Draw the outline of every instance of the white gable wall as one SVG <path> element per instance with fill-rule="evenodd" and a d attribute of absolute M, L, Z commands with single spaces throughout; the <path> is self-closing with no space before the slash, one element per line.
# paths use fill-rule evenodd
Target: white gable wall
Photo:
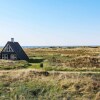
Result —
<path fill-rule="evenodd" d="M 14 52 L 10 45 L 8 43 L 5 48 L 4 48 L 2 52 Z"/>

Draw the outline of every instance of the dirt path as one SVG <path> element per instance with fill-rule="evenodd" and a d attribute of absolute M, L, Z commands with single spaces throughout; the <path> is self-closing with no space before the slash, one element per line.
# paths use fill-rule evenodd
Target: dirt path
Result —
<path fill-rule="evenodd" d="M 30 71 L 41 72 L 45 70 L 37 69 L 17 69 L 19 70 L 13 69 L 15 70 L 0 70 L 0 73 L 7 73 L 14 72 L 12 73 L 17 72 L 28 72 Z M 93 74 L 97 73 L 100 73 L 100 72 L 86 71 L 79 71 L 81 72 L 77 71 L 46 71 L 52 74 L 55 73 L 59 73 L 63 74 L 70 73 L 78 73 L 76 74 L 85 73 L 83 74 L 88 73 L 95 73 Z"/>
<path fill-rule="evenodd" d="M 72 74 L 75 73 L 80 74 L 81 73 L 85 73 L 83 74 L 88 73 L 95 73 L 93 74 L 97 73 L 100 73 L 100 72 L 96 72 L 88 71 L 81 71 L 83 72 L 79 71 L 81 72 L 77 71 L 47 71 L 50 73 L 62 73 L 60 74 L 72 73 Z"/>

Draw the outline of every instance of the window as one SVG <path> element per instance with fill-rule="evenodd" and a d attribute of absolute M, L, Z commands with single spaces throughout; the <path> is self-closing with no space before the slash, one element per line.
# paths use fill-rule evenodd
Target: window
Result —
<path fill-rule="evenodd" d="M 6 54 L 2 54 L 2 59 L 8 59 L 8 55 Z"/>

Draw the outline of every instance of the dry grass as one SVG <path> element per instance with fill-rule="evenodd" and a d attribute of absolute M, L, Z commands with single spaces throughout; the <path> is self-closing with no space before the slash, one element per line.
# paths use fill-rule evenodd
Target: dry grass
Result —
<path fill-rule="evenodd" d="M 43 63 L 46 70 L 60 70 L 65 71 L 63 70 L 68 71 L 66 70 L 71 71 L 87 71 L 85 70 L 92 71 L 100 71 L 100 47 L 93 48 L 87 47 L 80 47 L 76 48 L 37 48 L 29 49 L 25 49 L 26 53 L 28 54 L 30 58 L 37 59 L 37 57 L 40 58 L 45 59 Z"/>
<path fill-rule="evenodd" d="M 25 68 L 29 66 L 29 63 L 28 62 L 23 60 L 18 61 L 6 60 L 2 60 L 1 58 L 0 63 L 0 70 L 6 69 L 4 70 L 16 69 Z"/>
<path fill-rule="evenodd" d="M 31 70 L 26 70 L 2 71 L 0 73 L 0 96 L 1 100 L 4 100 L 8 98 L 12 98 L 12 100 L 14 100 L 14 98 L 17 98 L 17 100 L 54 100 L 63 100 L 64 98 L 72 100 L 99 100 L 100 83 L 100 74 L 92 74 L 86 73 L 88 74 L 70 73 L 50 73 L 43 71 L 33 70 L 29 69 Z"/>

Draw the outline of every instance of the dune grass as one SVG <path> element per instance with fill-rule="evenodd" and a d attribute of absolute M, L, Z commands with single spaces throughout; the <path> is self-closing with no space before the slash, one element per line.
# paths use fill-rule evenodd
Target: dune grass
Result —
<path fill-rule="evenodd" d="M 30 66 L 30 65 L 27 61 L 21 60 L 14 61 L 10 60 L 0 60 L 0 70 L 4 70 L 17 69 L 26 68 Z"/>
<path fill-rule="evenodd" d="M 53 70 L 58 71 L 94 71 L 99 72 L 100 70 L 100 47 L 93 48 L 91 47 L 78 47 L 76 48 L 37 48 L 27 49 L 25 50 L 27 54 L 28 54 L 31 59 L 34 59 L 31 68 L 36 68 L 41 69 L 41 67 L 39 67 L 39 63 L 43 62 L 43 69 L 47 71 Z"/>
<path fill-rule="evenodd" d="M 16 70 L 12 71 L 14 70 L 10 71 L 2 72 L 0 74 L 0 99 L 3 100 L 40 100 L 64 100 L 62 99 L 69 100 L 100 100 L 97 98 L 100 98 L 100 74 L 92 74 L 86 73 L 88 74 L 84 74 L 72 73 L 74 74 L 67 73 L 63 74 L 59 73 L 55 73 L 57 72 L 51 74 L 51 73 L 46 74 L 46 72 L 44 71 L 40 71 L 24 70 L 20 71 Z"/>

